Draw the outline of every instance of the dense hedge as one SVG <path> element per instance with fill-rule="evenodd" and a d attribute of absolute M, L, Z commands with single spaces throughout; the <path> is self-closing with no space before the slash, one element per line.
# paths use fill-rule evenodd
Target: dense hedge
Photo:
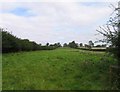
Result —
<path fill-rule="evenodd" d="M 8 32 L 6 31 L 0 30 L 0 35 L 2 32 L 2 53 L 12 52 L 23 51 L 28 51 L 43 50 L 52 50 L 58 48 L 56 47 L 60 47 L 56 45 L 57 44 L 50 46 L 42 46 L 33 41 L 29 41 L 28 39 L 22 39 L 18 38 L 15 36 L 14 36 Z"/>

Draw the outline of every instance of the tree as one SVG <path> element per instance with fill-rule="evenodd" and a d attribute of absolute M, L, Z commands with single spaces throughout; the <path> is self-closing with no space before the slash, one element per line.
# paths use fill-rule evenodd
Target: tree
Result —
<path fill-rule="evenodd" d="M 100 46 L 105 47 L 106 47 L 106 44 L 103 44 Z"/>
<path fill-rule="evenodd" d="M 58 41 L 57 46 L 58 47 L 62 47 L 60 43 Z"/>
<path fill-rule="evenodd" d="M 114 72 L 116 69 L 116 73 L 117 75 L 116 80 L 112 79 L 116 82 L 112 83 L 117 85 L 117 89 L 120 89 L 120 2 L 118 3 L 119 5 L 118 4 L 119 7 L 114 9 L 115 16 L 111 16 L 109 19 L 109 21 L 105 24 L 107 25 L 101 26 L 100 25 L 99 30 L 96 30 L 105 37 L 103 40 L 103 42 L 106 42 L 110 44 L 109 52 L 111 52 L 116 57 L 118 62 L 116 63 L 118 63 L 117 66 L 113 67 L 110 68 L 114 69 Z"/>
<path fill-rule="evenodd" d="M 83 45 L 84 44 L 80 43 L 80 47 L 83 47 Z"/>
<path fill-rule="evenodd" d="M 77 43 L 74 42 L 76 41 L 71 41 L 73 42 L 70 42 L 68 46 L 72 48 L 77 48 L 78 47 Z"/>
<path fill-rule="evenodd" d="M 63 47 L 68 47 L 67 43 L 65 43 L 64 42 Z"/>
<path fill-rule="evenodd" d="M 20 49 L 20 46 L 18 42 L 19 42 L 19 39 L 14 36 L 13 36 L 9 33 L 5 31 L 3 30 L 5 29 L 0 29 L 0 31 L 2 34 L 2 52 L 6 52 L 17 51 Z"/>
<path fill-rule="evenodd" d="M 91 49 L 90 45 L 84 44 L 84 45 L 86 48 Z"/>
<path fill-rule="evenodd" d="M 61 45 L 58 41 L 58 43 L 56 43 L 53 45 L 57 48 L 62 46 Z"/>
<path fill-rule="evenodd" d="M 18 38 L 10 33 L 1 28 L 0 29 L 0 34 L 2 34 L 2 52 L 5 53 L 11 52 L 22 51 L 30 51 L 34 50 L 32 51 L 37 50 L 51 50 L 57 48 L 54 46 L 49 46 L 49 43 L 47 43 L 47 46 L 41 46 L 41 44 L 37 44 L 37 43 L 33 41 L 29 41 L 28 39 L 22 39 Z M 56 47 L 60 47 L 61 46 L 60 43 L 55 44 L 58 46 Z"/>
<path fill-rule="evenodd" d="M 46 46 L 49 46 L 49 43 L 46 43 Z"/>
<path fill-rule="evenodd" d="M 94 46 L 94 44 L 90 39 L 89 44 L 89 46 L 92 47 Z"/>
<path fill-rule="evenodd" d="M 113 53 L 118 60 L 119 61 L 118 64 L 120 67 L 120 21 L 118 21 L 119 14 L 116 13 L 116 16 L 112 17 L 111 16 L 107 24 L 103 26 L 100 26 L 99 29 L 96 30 L 105 37 L 102 41 L 110 44 L 111 47 L 109 51 Z M 117 10 L 119 9 L 114 9 Z"/>

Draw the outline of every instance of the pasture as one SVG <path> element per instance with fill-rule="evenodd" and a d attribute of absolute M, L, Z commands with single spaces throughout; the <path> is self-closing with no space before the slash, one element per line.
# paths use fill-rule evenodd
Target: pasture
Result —
<path fill-rule="evenodd" d="M 59 49 L 51 50 L 34 51 L 28 52 L 8 53 L 2 55 L 2 86 L 3 90 L 101 90 L 108 89 L 110 88 L 109 77 L 109 67 L 110 65 L 115 63 L 113 57 L 104 52 L 100 52 L 86 51 L 77 49 L 65 48 L 57 48 Z"/>

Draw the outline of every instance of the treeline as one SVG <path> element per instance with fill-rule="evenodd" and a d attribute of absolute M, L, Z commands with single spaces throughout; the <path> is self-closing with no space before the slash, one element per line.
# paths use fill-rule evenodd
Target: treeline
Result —
<path fill-rule="evenodd" d="M 51 44 L 47 43 L 46 44 L 46 45 L 37 44 L 37 43 L 33 41 L 29 41 L 28 39 L 22 39 L 15 36 L 1 28 L 0 29 L 0 34 L 2 34 L 2 53 L 13 52 L 24 51 L 28 51 L 43 50 L 51 50 L 55 49 L 59 47 L 62 47 L 60 43 Z M 91 48 L 91 47 L 95 47 L 94 45 L 95 44 L 91 41 L 88 42 L 88 44 L 84 44 L 84 46 L 83 45 L 82 43 L 79 44 L 74 41 L 71 42 L 62 44 L 64 45 L 63 46 L 63 47 L 67 47 L 79 49 L 81 48 L 79 47 L 85 47 L 85 50 L 87 47 L 87 50 Z M 95 46 L 97 47 L 101 47 L 99 46 Z"/>
<path fill-rule="evenodd" d="M 78 48 L 79 45 L 77 45 L 79 44 L 74 41 L 70 42 L 68 44 L 66 43 L 63 44 L 63 47 L 67 47 L 74 48 Z"/>
<path fill-rule="evenodd" d="M 2 34 L 2 53 L 12 52 L 23 51 L 28 51 L 43 50 L 51 50 L 55 49 L 59 47 L 61 47 L 60 43 L 51 44 L 51 45 L 48 44 L 44 46 L 40 45 L 42 44 L 37 44 L 37 43 L 33 41 L 29 41 L 28 39 L 21 39 L 15 36 L 8 32 L 3 30 L 4 29 L 0 29 L 0 34 Z"/>
<path fill-rule="evenodd" d="M 2 34 L 2 53 L 14 52 L 23 51 L 28 51 L 43 50 L 51 50 L 55 49 L 59 47 L 62 47 L 60 43 L 51 44 L 47 43 L 45 44 L 47 45 L 42 46 L 41 44 L 37 44 L 37 43 L 33 41 L 29 41 L 28 39 L 22 39 L 15 36 L 8 32 L 3 29 L 0 29 L 0 34 Z M 78 48 L 78 44 L 76 43 L 74 42 L 76 41 L 73 41 L 68 44 L 66 43 L 62 46 L 65 47 Z"/>

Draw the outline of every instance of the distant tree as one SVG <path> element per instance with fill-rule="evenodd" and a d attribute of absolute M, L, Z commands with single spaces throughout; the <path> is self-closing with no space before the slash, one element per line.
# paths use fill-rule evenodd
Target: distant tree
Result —
<path fill-rule="evenodd" d="M 58 41 L 58 43 L 56 43 L 53 45 L 57 48 L 62 46 L 61 45 Z"/>
<path fill-rule="evenodd" d="M 39 50 L 40 46 L 41 45 L 39 45 L 35 42 L 34 41 L 29 43 L 32 43 L 30 44 L 32 48 L 32 50 Z"/>
<path fill-rule="evenodd" d="M 106 44 L 102 44 L 102 47 L 106 47 Z"/>
<path fill-rule="evenodd" d="M 64 42 L 63 47 L 68 47 L 67 43 L 65 43 Z"/>
<path fill-rule="evenodd" d="M 42 44 L 40 43 L 37 45 L 42 46 Z"/>
<path fill-rule="evenodd" d="M 90 49 L 91 48 L 90 45 L 86 44 L 84 44 L 85 47 Z"/>
<path fill-rule="evenodd" d="M 49 43 L 46 43 L 46 46 L 49 46 Z"/>
<path fill-rule="evenodd" d="M 60 43 L 58 41 L 57 45 L 58 47 L 62 47 Z"/>
<path fill-rule="evenodd" d="M 94 44 L 90 39 L 89 44 L 89 46 L 92 47 L 94 46 Z"/>
<path fill-rule="evenodd" d="M 83 45 L 86 47 L 89 45 L 85 44 Z"/>
<path fill-rule="evenodd" d="M 84 44 L 80 43 L 80 47 L 83 47 L 83 45 Z"/>
<path fill-rule="evenodd" d="M 69 43 L 68 46 L 72 48 L 77 48 L 78 46 L 77 42 L 76 44 L 75 41 L 73 41 Z"/>

